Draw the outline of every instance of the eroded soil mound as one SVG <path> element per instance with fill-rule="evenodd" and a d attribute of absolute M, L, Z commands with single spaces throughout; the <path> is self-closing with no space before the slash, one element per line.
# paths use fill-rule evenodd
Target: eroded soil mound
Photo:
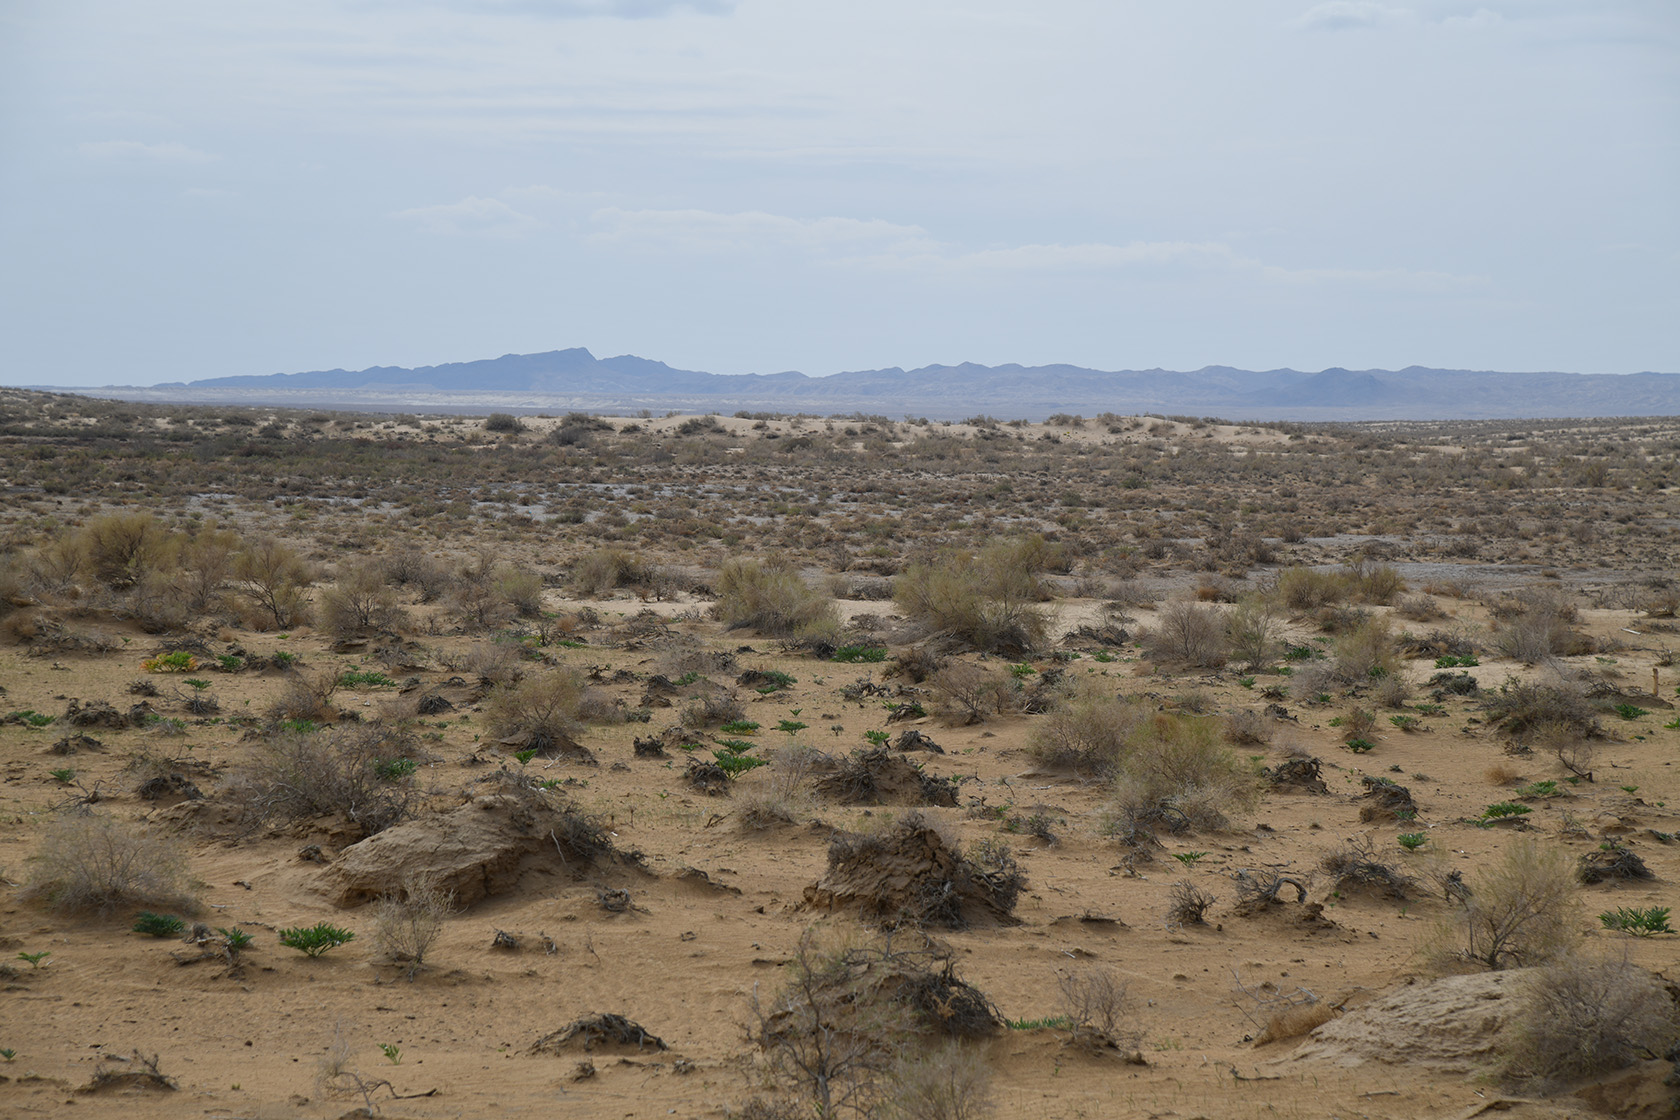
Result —
<path fill-rule="evenodd" d="M 827 873 L 804 892 L 804 904 L 813 910 L 855 910 L 863 921 L 892 926 L 907 924 L 959 929 L 978 924 L 1017 924 L 1012 912 L 1025 880 L 1006 848 L 988 846 L 969 855 L 960 852 L 918 814 L 911 813 L 888 832 L 878 835 L 839 834 L 830 842 Z"/>
<path fill-rule="evenodd" d="M 818 781 L 815 788 L 820 795 L 842 804 L 854 805 L 957 806 L 956 785 L 949 779 L 928 774 L 905 758 L 884 748 L 856 753 Z"/>
<path fill-rule="evenodd" d="M 488 896 L 512 891 L 523 872 L 535 867 L 573 872 L 616 859 L 637 863 L 637 856 L 617 853 L 600 825 L 571 805 L 553 803 L 534 791 L 479 796 L 450 812 L 397 825 L 346 848 L 327 873 L 331 896 L 338 905 L 351 906 L 399 889 L 403 881 L 419 881 L 439 890 L 453 892 L 457 905 L 468 906 Z"/>
<path fill-rule="evenodd" d="M 1446 977 L 1438 980 L 1406 984 L 1321 1027 L 1292 1056 L 1293 1061 L 1325 1061 L 1346 1067 L 1370 1062 L 1456 1073 L 1470 1073 L 1494 1060 L 1496 1041 L 1515 1009 L 1523 969 L 1500 972 Z"/>

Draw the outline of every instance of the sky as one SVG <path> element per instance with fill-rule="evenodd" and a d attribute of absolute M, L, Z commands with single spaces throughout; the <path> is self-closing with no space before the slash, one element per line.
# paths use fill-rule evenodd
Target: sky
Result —
<path fill-rule="evenodd" d="M 423 365 L 582 346 L 721 374 L 1061 361 L 1103 369 L 1431 367 L 1607 373 L 1680 370 L 1680 4 L 1672 0 L 280 0 L 0 0 L 0 384 L 121 385 L 374 365 Z"/>

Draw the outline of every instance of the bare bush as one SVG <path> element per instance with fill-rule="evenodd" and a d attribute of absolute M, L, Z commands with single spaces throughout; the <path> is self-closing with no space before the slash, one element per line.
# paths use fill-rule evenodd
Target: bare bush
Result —
<path fill-rule="evenodd" d="M 233 559 L 232 575 L 256 610 L 255 622 L 278 630 L 303 624 L 309 618 L 309 604 L 303 590 L 314 580 L 313 570 L 295 550 L 272 538 L 261 538 L 249 545 Z"/>
<path fill-rule="evenodd" d="M 621 587 L 638 587 L 651 583 L 654 569 L 645 561 L 620 548 L 600 548 L 587 553 L 576 562 L 570 573 L 571 582 L 575 592 L 582 597 L 596 597 Z"/>
<path fill-rule="evenodd" d="M 1337 889 L 1343 891 L 1374 890 L 1390 898 L 1404 901 L 1415 886 L 1415 880 L 1397 869 L 1395 865 L 1378 857 L 1371 837 L 1367 835 L 1344 841 L 1342 845 L 1322 858 L 1321 867 L 1331 875 Z"/>
<path fill-rule="evenodd" d="M 953 1040 L 928 1053 L 905 1053 L 888 1072 L 892 1099 L 884 1106 L 883 1115 L 889 1120 L 980 1120 L 993 1112 L 990 1069 L 983 1054 Z"/>
<path fill-rule="evenodd" d="M 1190 601 L 1178 601 L 1161 608 L 1157 627 L 1145 635 L 1143 643 L 1152 660 L 1199 668 L 1216 667 L 1225 663 L 1227 634 L 1225 621 L 1218 609 Z"/>
<path fill-rule="evenodd" d="M 140 826 L 94 814 L 68 814 L 53 822 L 44 833 L 23 897 L 38 900 L 60 911 L 109 913 L 119 909 L 147 908 L 163 911 L 196 912 L 199 903 L 188 885 L 186 859 L 175 843 Z"/>
<path fill-rule="evenodd" d="M 1274 735 L 1272 721 L 1264 715 L 1251 709 L 1237 709 L 1224 715 L 1222 733 L 1225 741 L 1238 745 L 1262 745 L 1270 742 Z"/>
<path fill-rule="evenodd" d="M 267 717 L 273 722 L 296 721 L 325 722 L 334 716 L 330 700 L 337 690 L 337 676 L 330 671 L 314 674 L 293 671 L 288 673 L 280 691 L 267 710 Z"/>
<path fill-rule="evenodd" d="M 1678 1035 L 1674 1003 L 1656 977 L 1624 960 L 1598 960 L 1575 955 L 1548 964 L 1524 977 L 1518 993 L 1519 1007 L 1499 1041 L 1502 1054 L 1501 1072 L 1509 1079 L 1521 1082 L 1555 1083 L 1597 1076 L 1632 1065 L 1646 1056 L 1665 1053 Z"/>
<path fill-rule="evenodd" d="M 1014 699 L 1013 682 L 998 672 L 967 662 L 956 661 L 949 664 L 934 675 L 930 681 L 939 699 L 942 712 L 952 722 L 968 725 L 983 723 L 988 716 L 1008 711 Z"/>
<path fill-rule="evenodd" d="M 421 969 L 432 946 L 442 931 L 445 920 L 455 907 L 454 892 L 443 891 L 425 882 L 407 881 L 396 892 L 382 896 L 375 902 L 374 917 L 375 922 L 374 943 L 379 953 L 389 961 L 406 966 L 408 978 L 412 979 Z"/>
<path fill-rule="evenodd" d="M 1076 1036 L 1092 1036 L 1128 1048 L 1136 1045 L 1141 1033 L 1131 1021 L 1134 1011 L 1127 986 L 1111 968 L 1094 967 L 1058 976 L 1059 997 L 1057 1011 L 1070 1022 Z"/>
<path fill-rule="evenodd" d="M 1508 845 L 1500 859 L 1473 881 L 1457 926 L 1460 956 L 1490 969 L 1542 964 L 1559 957 L 1575 944 L 1572 926 L 1578 889 L 1574 870 L 1563 851 L 1518 838 Z"/>
<path fill-rule="evenodd" d="M 1168 908 L 1166 918 L 1169 923 L 1180 925 L 1194 925 L 1205 924 L 1206 912 L 1217 902 L 1217 898 L 1186 880 L 1181 880 L 1173 884 L 1169 893 Z"/>
<path fill-rule="evenodd" d="M 548 757 L 577 750 L 575 738 L 582 730 L 577 715 L 584 687 L 575 671 L 557 669 L 528 677 L 515 684 L 498 686 L 485 701 L 485 715 L 491 734 L 502 741 L 537 751 L 540 756 Z"/>
<path fill-rule="evenodd" d="M 406 624 L 406 614 L 397 604 L 385 572 L 379 565 L 370 562 L 355 565 L 341 573 L 336 585 L 321 592 L 318 610 L 320 624 L 327 633 L 340 640 L 367 636 L 375 633 L 401 630 Z"/>
<path fill-rule="evenodd" d="M 396 760 L 414 758 L 419 746 L 410 730 L 376 723 L 315 732 L 286 731 L 268 737 L 248 766 L 234 774 L 221 794 L 239 808 L 244 826 L 258 829 L 276 821 L 289 822 L 324 816 L 341 818 L 363 836 L 374 835 L 410 817 L 418 795 L 411 774 L 391 765 Z"/>
<path fill-rule="evenodd" d="M 1092 684 L 1055 705 L 1035 726 L 1030 741 L 1030 749 L 1042 765 L 1057 769 L 1067 769 L 1086 777 L 1111 775 L 1117 770 L 1131 734 L 1149 716 L 1145 708 L 1112 695 Z"/>
<path fill-rule="evenodd" d="M 1226 640 L 1230 656 L 1252 669 L 1270 663 L 1277 655 L 1281 632 L 1280 622 L 1265 599 L 1252 597 L 1238 603 L 1226 616 Z"/>

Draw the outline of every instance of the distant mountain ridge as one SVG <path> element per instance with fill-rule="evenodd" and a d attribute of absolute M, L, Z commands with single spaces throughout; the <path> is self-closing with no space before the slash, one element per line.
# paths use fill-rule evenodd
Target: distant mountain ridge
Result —
<path fill-rule="evenodd" d="M 1432 369 L 1414 366 L 1399 370 L 1250 371 L 1217 365 L 1186 373 L 1159 369 L 1103 371 L 1063 364 L 1038 366 L 965 364 L 853 371 L 818 377 L 791 371 L 772 374 L 723 375 L 681 369 L 630 354 L 601 359 L 580 348 L 414 368 L 388 366 L 221 378 L 110 391 L 128 399 L 241 403 L 398 410 L 630 410 L 863 412 L 954 420 L 984 412 L 1004 418 L 1040 419 L 1053 413 L 1146 412 L 1190 413 L 1236 419 L 1448 419 L 1680 415 L 1680 373 L 1593 375 L 1555 372 L 1518 373 Z"/>

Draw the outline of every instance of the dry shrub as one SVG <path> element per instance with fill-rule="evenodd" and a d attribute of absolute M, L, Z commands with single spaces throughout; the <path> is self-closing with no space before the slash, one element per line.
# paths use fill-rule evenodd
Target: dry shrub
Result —
<path fill-rule="evenodd" d="M 1150 660 L 1198 668 L 1216 667 L 1225 664 L 1227 634 L 1225 620 L 1219 610 L 1194 602 L 1178 601 L 1161 608 L 1157 627 L 1144 636 L 1143 643 Z"/>
<path fill-rule="evenodd" d="M 990 1069 L 984 1055 L 958 1041 L 949 1041 L 940 1047 L 924 1054 L 907 1053 L 888 1071 L 892 1099 L 884 1106 L 883 1115 L 889 1120 L 980 1120 L 993 1112 Z"/>
<path fill-rule="evenodd" d="M 1238 709 L 1226 714 L 1223 718 L 1222 735 L 1226 742 L 1238 745 L 1262 745 L 1270 742 L 1274 734 L 1272 722 L 1264 715 L 1251 709 Z"/>
<path fill-rule="evenodd" d="M 492 641 L 476 645 L 467 651 L 461 666 L 475 675 L 482 681 L 498 686 L 509 686 L 519 681 L 523 676 L 523 663 L 526 652 L 523 647 L 514 642 Z"/>
<path fill-rule="evenodd" d="M 384 564 L 385 577 L 395 586 L 415 588 L 422 603 L 433 603 L 446 593 L 453 579 L 451 574 L 445 565 L 415 548 L 403 548 L 387 557 Z"/>
<path fill-rule="evenodd" d="M 1554 685 L 1508 678 L 1496 693 L 1489 697 L 1486 705 L 1487 721 L 1498 730 L 1518 743 L 1530 746 L 1557 738 L 1593 739 L 1602 737 L 1603 733 L 1596 710 L 1581 690 L 1570 681 Z"/>
<path fill-rule="evenodd" d="M 840 629 L 839 617 L 833 602 L 812 589 L 791 569 L 747 560 L 731 560 L 723 565 L 715 582 L 717 597 L 711 612 L 730 629 L 751 629 L 774 637 L 795 637 L 836 636 Z"/>
<path fill-rule="evenodd" d="M 283 732 L 271 736 L 259 748 L 249 766 L 235 774 L 219 795 L 238 806 L 242 825 L 250 829 L 323 817 L 337 817 L 348 823 L 361 837 L 376 834 L 410 817 L 419 793 L 412 779 L 390 768 L 392 761 L 416 758 L 418 741 L 409 729 L 393 725 L 367 724 L 313 732 Z"/>
<path fill-rule="evenodd" d="M 1328 1003 L 1319 1001 L 1315 1002 L 1290 1004 L 1268 1017 L 1261 1032 L 1255 1039 L 1256 1046 L 1299 1037 L 1334 1019 L 1336 1015 L 1335 1009 Z"/>
<path fill-rule="evenodd" d="M 1030 748 L 1035 758 L 1046 767 L 1070 770 L 1084 777 L 1106 776 L 1115 772 L 1137 725 L 1149 717 L 1145 708 L 1109 694 L 1093 682 L 1055 706 L 1036 724 L 1030 742 Z"/>
<path fill-rule="evenodd" d="M 271 538 L 260 538 L 248 546 L 233 559 L 232 576 L 254 608 L 248 622 L 254 628 L 283 629 L 300 625 L 308 621 L 310 610 L 304 590 L 315 578 L 309 564 L 291 547 Z"/>
<path fill-rule="evenodd" d="M 334 713 L 330 702 L 337 689 L 337 676 L 330 671 L 310 675 L 295 671 L 288 674 L 279 694 L 267 709 L 267 717 L 273 722 L 294 721 L 324 722 L 333 718 Z"/>
<path fill-rule="evenodd" d="M 1205 924 L 1206 912 L 1218 901 L 1216 897 L 1196 886 L 1186 879 L 1174 883 L 1169 893 L 1167 919 L 1169 923 L 1180 925 L 1194 925 Z"/>
<path fill-rule="evenodd" d="M 1507 763 L 1496 763 L 1486 768 L 1483 773 L 1484 780 L 1493 785 L 1500 786 L 1509 786 L 1522 780 L 1524 775 L 1519 769 Z"/>
<path fill-rule="evenodd" d="M 1532 972 L 1520 983 L 1519 1008 L 1500 1040 L 1501 1073 L 1512 1081 L 1552 1083 L 1599 1076 L 1632 1065 L 1649 1055 L 1665 1053 L 1679 1034 L 1673 1000 L 1656 977 L 1624 960 L 1598 960 L 1577 956 L 1558 960 Z"/>
<path fill-rule="evenodd" d="M 619 548 L 600 548 L 587 553 L 576 562 L 570 574 L 574 591 L 581 597 L 596 597 L 621 587 L 638 587 L 651 583 L 655 569 L 644 561 Z"/>
<path fill-rule="evenodd" d="M 1395 608 L 1395 612 L 1402 617 L 1411 621 L 1423 622 L 1434 621 L 1446 618 L 1446 613 L 1434 598 L 1426 594 L 1402 596 Z"/>
<path fill-rule="evenodd" d="M 909 678 L 912 683 L 921 683 L 936 674 L 949 663 L 949 658 L 929 644 L 920 644 L 904 650 L 894 660 L 894 671 L 901 675 Z"/>
<path fill-rule="evenodd" d="M 577 712 L 585 688 L 574 670 L 556 669 L 528 677 L 515 684 L 498 686 L 485 701 L 485 716 L 491 735 L 500 740 L 519 740 L 522 746 L 546 757 L 574 749 L 576 736 L 582 731 Z"/>
<path fill-rule="evenodd" d="M 179 539 L 149 513 L 118 512 L 101 515 L 90 520 L 79 535 L 79 544 L 90 574 L 109 587 L 119 589 L 132 587 L 148 574 L 173 567 L 180 545 Z"/>
<path fill-rule="evenodd" d="M 335 585 L 320 594 L 317 613 L 321 627 L 333 637 L 342 640 L 401 630 L 407 624 L 406 614 L 397 604 L 384 569 L 376 563 L 368 562 L 352 566 L 342 574 Z"/>
<path fill-rule="evenodd" d="M 1125 1048 L 1135 1047 L 1142 1034 L 1131 1020 L 1135 1012 L 1127 984 L 1110 968 L 1094 967 L 1058 976 L 1059 997 L 1057 1011 L 1071 1023 L 1076 1038 L 1087 1038 L 1095 1042 L 1110 1042 Z"/>
<path fill-rule="evenodd" d="M 1490 969 L 1543 964 L 1560 957 L 1574 946 L 1576 938 L 1573 928 L 1578 891 L 1575 870 L 1564 852 L 1518 837 L 1507 846 L 1501 858 L 1473 881 L 1463 910 L 1455 924 L 1459 957 Z"/>
<path fill-rule="evenodd" d="M 1321 859 L 1321 867 L 1331 875 L 1337 889 L 1344 891 L 1373 890 L 1389 898 L 1404 901 L 1417 883 L 1413 878 L 1401 872 L 1392 864 L 1379 859 L 1375 853 L 1373 840 L 1370 835 L 1348 840 Z"/>
<path fill-rule="evenodd" d="M 1498 627 L 1493 644 L 1503 655 L 1531 664 L 1547 660 L 1554 656 L 1580 655 L 1594 652 L 1598 648 L 1590 637 L 1573 628 L 1579 617 L 1578 609 L 1554 588 L 1538 587 L 1521 590 L 1488 606 Z"/>
<path fill-rule="evenodd" d="M 423 966 L 430 949 L 442 931 L 445 920 L 455 907 L 455 895 L 424 882 L 405 881 L 398 891 L 381 896 L 375 904 L 374 915 L 375 924 L 374 939 L 375 947 L 382 956 L 393 963 L 407 966 L 407 975 L 412 979 Z"/>
<path fill-rule="evenodd" d="M 1218 829 L 1229 824 L 1228 811 L 1250 808 L 1258 798 L 1262 786 L 1255 771 L 1219 742 L 1217 720 L 1158 713 L 1135 724 L 1119 762 L 1115 786 L 1114 811 L 1138 819 L 1157 818 L 1170 826 L 1175 819 L 1187 828 Z"/>
<path fill-rule="evenodd" d="M 681 722 L 684 727 L 693 730 L 699 730 L 746 718 L 746 709 L 734 693 L 707 681 L 707 687 L 699 693 L 682 709 Z"/>
<path fill-rule="evenodd" d="M 951 722 L 963 725 L 981 724 L 990 715 L 1003 713 L 1013 706 L 1015 695 L 1013 681 L 997 671 L 965 662 L 952 662 L 935 674 L 931 682 L 940 704 L 941 714 Z"/>
<path fill-rule="evenodd" d="M 494 594 L 509 605 L 518 616 L 524 618 L 536 618 L 542 613 L 542 578 L 537 573 L 503 564 L 497 566 L 490 575 L 490 586 Z"/>
<path fill-rule="evenodd" d="M 942 634 L 977 650 L 1021 657 L 1044 643 L 1048 628 L 1048 614 L 1040 604 L 1050 596 L 1038 572 L 1046 566 L 1049 547 L 1041 536 L 1019 540 L 994 542 L 978 553 L 948 551 L 936 560 L 909 565 L 894 583 L 894 600 L 912 620 L 930 632 Z"/>
<path fill-rule="evenodd" d="M 1277 654 L 1281 631 L 1277 617 L 1263 598 L 1251 597 L 1237 604 L 1226 616 L 1226 641 L 1230 656 L 1251 668 L 1271 663 Z"/>
<path fill-rule="evenodd" d="M 45 830 L 23 898 L 40 900 L 53 908 L 70 912 L 101 912 L 139 908 L 192 913 L 198 909 L 196 897 L 189 886 L 185 856 L 172 841 L 137 825 L 94 814 L 74 814 L 61 817 Z"/>

